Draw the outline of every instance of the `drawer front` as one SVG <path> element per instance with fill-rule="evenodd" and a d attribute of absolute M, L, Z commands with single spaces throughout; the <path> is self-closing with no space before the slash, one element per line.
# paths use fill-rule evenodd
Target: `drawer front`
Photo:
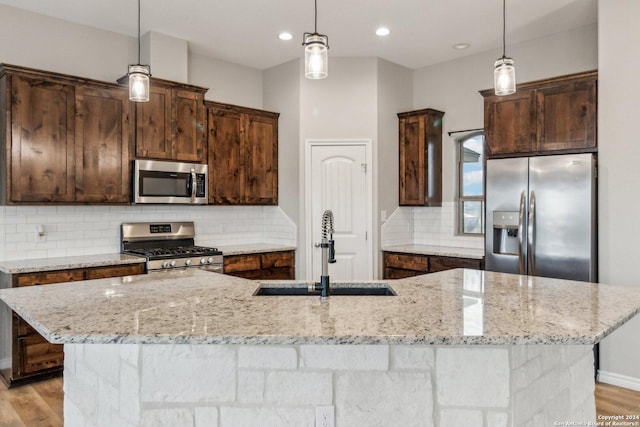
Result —
<path fill-rule="evenodd" d="M 18 343 L 20 358 L 20 375 L 28 374 L 48 369 L 57 368 L 62 368 L 64 356 L 63 349 L 63 345 L 59 344 L 52 344 L 45 340 L 42 336 L 35 334 L 18 339 Z"/>
<path fill-rule="evenodd" d="M 87 268 L 86 278 L 87 280 L 104 278 L 117 277 L 132 275 L 145 274 L 146 270 L 144 262 L 138 264 L 120 265 Z"/>
<path fill-rule="evenodd" d="M 17 322 L 18 334 L 19 337 L 23 337 L 29 335 L 37 334 L 36 330 L 32 327 L 25 321 L 17 315 L 18 314 L 13 313 L 14 317 L 14 322 Z"/>
<path fill-rule="evenodd" d="M 450 257 L 440 257 L 434 256 L 430 258 L 430 265 L 429 272 L 435 272 L 458 268 L 481 269 L 482 260 L 462 258 Z"/>
<path fill-rule="evenodd" d="M 264 269 L 270 268 L 287 267 L 294 267 L 294 252 L 274 252 L 272 253 L 266 253 L 261 255 L 261 267 Z"/>
<path fill-rule="evenodd" d="M 419 272 L 414 270 L 410 270 L 391 268 L 388 267 L 384 269 L 384 279 L 400 279 L 425 274 L 425 272 Z"/>
<path fill-rule="evenodd" d="M 65 282 L 84 280 L 85 273 L 85 269 L 73 269 L 69 270 L 63 270 L 35 273 L 29 273 L 19 274 L 14 277 L 14 287 L 30 286 L 37 285 L 42 285 Z"/>
<path fill-rule="evenodd" d="M 260 254 L 252 254 L 250 255 L 236 255 L 232 256 L 224 257 L 224 273 L 230 273 L 240 271 L 259 270 L 261 267 L 261 258 Z"/>
<path fill-rule="evenodd" d="M 387 267 L 418 271 L 426 273 L 428 270 L 428 256 L 406 254 L 392 253 L 384 253 L 384 266 Z"/>

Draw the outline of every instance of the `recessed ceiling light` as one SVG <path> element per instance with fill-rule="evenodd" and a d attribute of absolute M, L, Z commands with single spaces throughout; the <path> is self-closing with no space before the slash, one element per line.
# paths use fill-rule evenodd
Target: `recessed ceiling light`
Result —
<path fill-rule="evenodd" d="M 381 27 L 377 29 L 375 33 L 379 36 L 385 36 L 389 35 L 391 31 L 387 28 L 385 27 Z"/>
<path fill-rule="evenodd" d="M 287 41 L 292 39 L 293 38 L 291 33 L 287 32 L 283 32 L 279 34 L 278 37 L 280 40 L 284 40 Z"/>
<path fill-rule="evenodd" d="M 452 47 L 457 50 L 462 50 L 466 49 L 470 47 L 470 44 L 468 43 L 457 43 L 452 46 Z"/>

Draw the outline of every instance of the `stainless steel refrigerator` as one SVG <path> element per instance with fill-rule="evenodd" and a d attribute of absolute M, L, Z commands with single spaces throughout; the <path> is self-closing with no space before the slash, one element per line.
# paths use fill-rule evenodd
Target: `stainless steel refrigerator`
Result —
<path fill-rule="evenodd" d="M 569 154 L 548 156 L 488 160 L 486 168 L 486 263 L 486 270 L 593 282 L 597 282 L 597 215 L 596 192 L 596 160 L 593 154 Z"/>

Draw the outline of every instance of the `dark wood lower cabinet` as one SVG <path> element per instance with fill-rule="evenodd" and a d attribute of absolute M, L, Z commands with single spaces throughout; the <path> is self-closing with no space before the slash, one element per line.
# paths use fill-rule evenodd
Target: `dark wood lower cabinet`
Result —
<path fill-rule="evenodd" d="M 281 252 L 272 252 L 255 254 L 233 255 L 224 257 L 224 273 L 231 275 L 248 279 L 259 280 L 291 280 L 295 279 L 295 255 L 294 251 L 283 251 Z"/>
<path fill-rule="evenodd" d="M 383 279 L 398 279 L 457 268 L 480 269 L 484 269 L 484 261 L 481 259 L 475 259 L 414 254 L 389 252 L 383 252 Z"/>
<path fill-rule="evenodd" d="M 50 343 L 16 313 L 11 312 L 11 324 L 11 352 L 12 362 L 10 368 L 1 371 L 1 377 L 9 387 L 28 383 L 62 374 L 64 359 L 63 345 Z M 145 264 L 140 262 L 135 264 L 107 266 L 86 268 L 29 273 L 11 275 L 10 282 L 13 287 L 48 285 L 48 284 L 141 274 L 145 274 Z"/>

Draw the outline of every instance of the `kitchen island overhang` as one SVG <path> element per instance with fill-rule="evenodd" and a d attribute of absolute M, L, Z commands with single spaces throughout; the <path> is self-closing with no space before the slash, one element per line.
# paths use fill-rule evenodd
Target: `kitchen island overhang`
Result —
<path fill-rule="evenodd" d="M 154 425 L 171 420 L 170 425 L 243 425 L 314 426 L 315 405 L 336 405 L 336 425 L 435 426 L 456 425 L 457 419 L 480 426 L 517 426 L 569 421 L 595 421 L 592 345 L 640 311 L 640 291 L 628 288 L 469 270 L 455 270 L 389 282 L 398 295 L 394 297 L 334 297 L 323 303 L 317 297 L 255 297 L 256 282 L 202 271 L 161 273 L 145 276 L 1 291 L 0 297 L 50 341 L 65 344 L 65 425 Z"/>

